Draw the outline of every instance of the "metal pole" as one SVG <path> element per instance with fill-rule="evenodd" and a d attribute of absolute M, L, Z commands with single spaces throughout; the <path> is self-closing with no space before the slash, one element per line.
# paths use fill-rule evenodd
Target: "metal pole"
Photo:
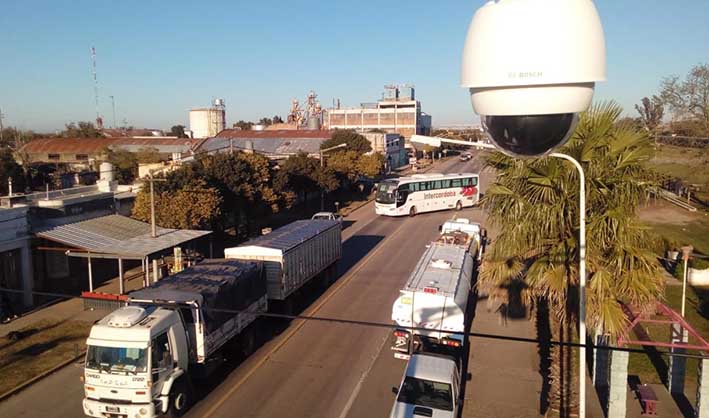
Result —
<path fill-rule="evenodd" d="M 320 210 L 323 211 L 324 211 L 324 188 L 325 187 L 321 186 L 321 201 Z M 321 172 L 324 167 L 324 154 L 322 150 L 320 150 L 320 162 Z"/>
<path fill-rule="evenodd" d="M 112 95 L 108 97 L 110 97 L 112 102 L 112 108 L 113 120 L 113 124 L 112 128 L 114 128 L 115 129 L 117 127 L 116 122 L 115 103 L 114 96 Z"/>
<path fill-rule="evenodd" d="M 685 312 L 686 290 L 688 270 L 688 263 L 689 257 L 693 250 L 693 246 L 684 246 L 681 247 L 683 258 L 684 263 L 683 270 L 683 283 L 682 292 L 681 313 L 682 317 L 685 317 Z"/>
<path fill-rule="evenodd" d="M 151 215 L 151 235 L 154 239 L 156 236 L 156 231 L 155 214 L 154 191 L 154 183 L 151 178 L 149 181 L 150 183 L 150 193 Z"/>
<path fill-rule="evenodd" d="M 4 116 L 1 109 L 0 110 L 0 143 L 3 143 L 4 141 L 3 132 L 4 128 L 3 123 L 2 121 Z"/>
<path fill-rule="evenodd" d="M 586 299 L 585 293 L 586 279 L 586 239 L 585 178 L 583 168 L 579 162 L 569 155 L 558 153 L 553 153 L 549 155 L 551 156 L 564 159 L 571 162 L 577 170 L 579 175 L 579 278 L 579 379 L 579 418 L 585 418 L 585 413 L 586 383 L 585 379 L 586 363 Z"/>
<path fill-rule="evenodd" d="M 119 282 L 119 294 L 124 294 L 124 280 L 123 263 L 122 258 L 118 258 L 118 262 Z"/>
<path fill-rule="evenodd" d="M 88 253 L 88 258 L 87 256 L 88 262 L 88 271 L 89 287 L 89 291 L 92 292 L 93 292 L 93 284 L 92 269 L 92 265 L 90 253 Z"/>

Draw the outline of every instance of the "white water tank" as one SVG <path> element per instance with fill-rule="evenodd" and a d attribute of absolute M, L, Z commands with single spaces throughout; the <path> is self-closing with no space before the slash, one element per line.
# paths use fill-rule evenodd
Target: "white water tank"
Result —
<path fill-rule="evenodd" d="M 224 108 L 202 108 L 200 109 L 191 109 L 189 116 L 189 128 L 193 133 L 193 138 L 202 138 L 213 137 L 226 128 L 225 112 Z"/>
<path fill-rule="evenodd" d="M 99 176 L 100 180 L 108 181 L 109 182 L 114 181 L 115 178 L 114 169 L 113 165 L 109 162 L 102 162 L 100 165 L 99 171 Z"/>

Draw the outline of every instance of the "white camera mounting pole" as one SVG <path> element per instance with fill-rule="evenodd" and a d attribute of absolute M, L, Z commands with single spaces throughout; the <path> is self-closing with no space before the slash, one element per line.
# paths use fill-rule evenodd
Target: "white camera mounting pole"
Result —
<path fill-rule="evenodd" d="M 577 160 L 567 154 L 559 153 L 550 153 L 548 156 L 564 159 L 572 163 L 579 175 L 579 297 L 579 369 L 579 418 L 585 417 L 586 372 L 586 296 L 585 292 L 586 282 L 586 217 L 585 176 L 582 166 Z M 492 144 L 418 135 L 412 135 L 410 141 L 439 148 L 443 143 L 495 150 L 500 151 Z"/>

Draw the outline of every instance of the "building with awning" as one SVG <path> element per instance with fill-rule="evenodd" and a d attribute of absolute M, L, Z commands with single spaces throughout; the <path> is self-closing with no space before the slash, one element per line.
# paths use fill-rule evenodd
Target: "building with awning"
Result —
<path fill-rule="evenodd" d="M 93 291 L 92 259 L 108 259 L 117 260 L 121 294 L 124 288 L 123 265 L 124 260 L 140 260 L 146 273 L 146 283 L 149 283 L 148 274 L 151 260 L 156 260 L 172 253 L 175 247 L 188 247 L 200 239 L 207 237 L 213 233 L 209 231 L 174 229 L 156 227 L 156 234 L 153 238 L 150 224 L 120 215 L 113 214 L 71 223 L 45 221 L 42 229 L 35 231 L 35 236 L 59 245 L 40 248 L 44 250 L 62 252 L 70 257 L 87 258 L 89 286 L 89 291 Z"/>

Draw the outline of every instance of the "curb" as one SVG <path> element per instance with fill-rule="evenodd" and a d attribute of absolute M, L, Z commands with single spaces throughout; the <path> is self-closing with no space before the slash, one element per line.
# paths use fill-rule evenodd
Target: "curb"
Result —
<path fill-rule="evenodd" d="M 68 359 L 46 371 L 45 371 L 34 377 L 24 382 L 12 389 L 0 395 L 0 402 L 1 402 L 31 386 L 35 383 L 54 373 L 81 358 L 86 354 L 86 350 L 82 350 L 78 355 Z"/>

